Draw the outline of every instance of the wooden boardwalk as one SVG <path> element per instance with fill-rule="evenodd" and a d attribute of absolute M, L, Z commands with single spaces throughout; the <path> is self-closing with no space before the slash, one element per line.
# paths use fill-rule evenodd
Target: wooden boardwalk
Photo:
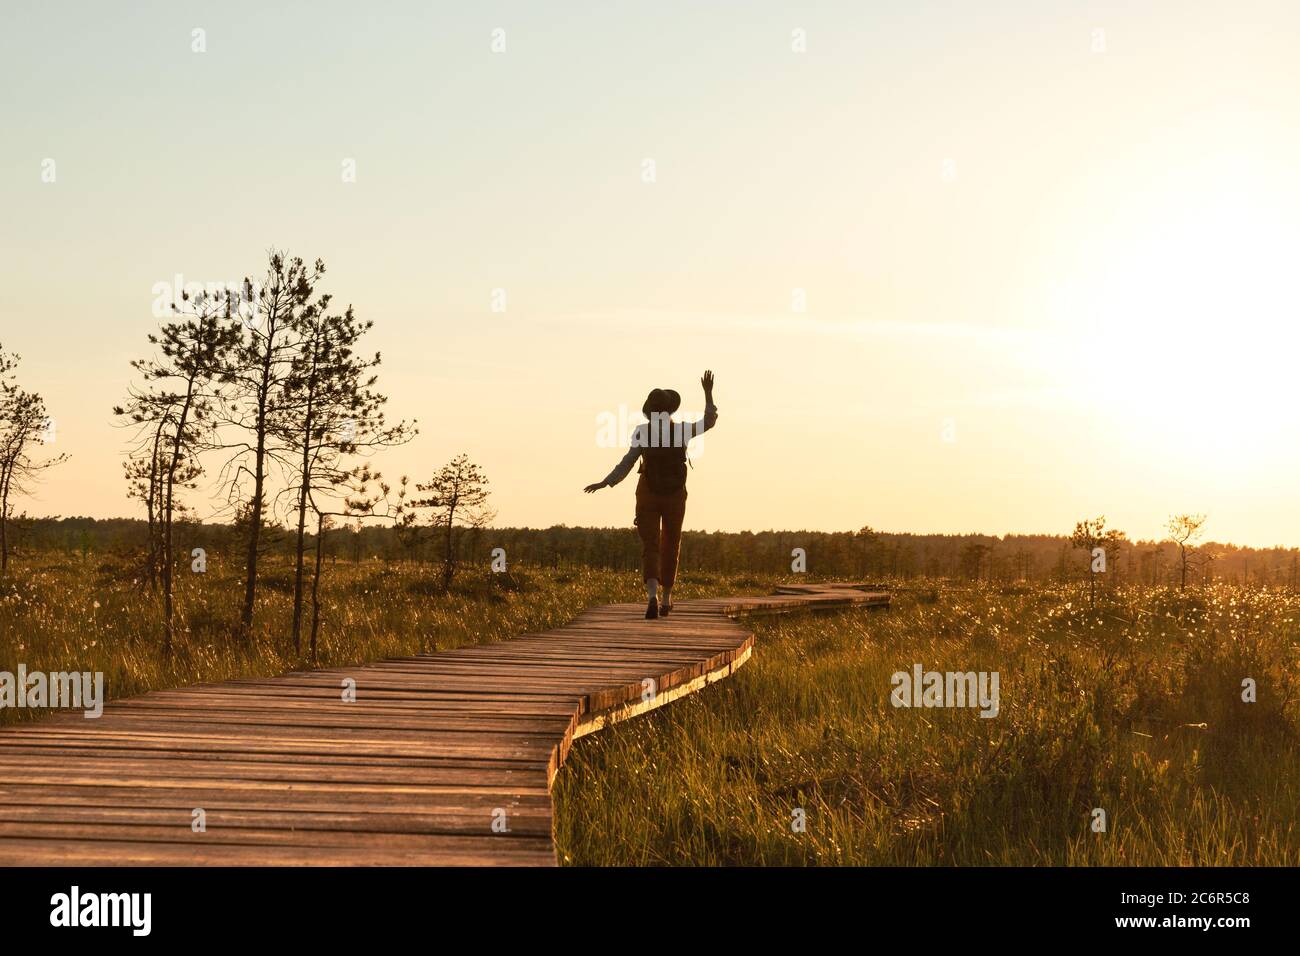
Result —
<path fill-rule="evenodd" d="M 0 730 L 0 865 L 555 865 L 549 787 L 576 737 L 663 704 L 730 674 L 750 657 L 754 638 L 733 619 L 738 615 L 831 606 L 888 604 L 888 594 L 839 585 L 787 587 L 775 596 L 682 601 L 665 620 L 645 621 L 642 605 L 607 605 L 587 610 L 565 627 L 501 642 L 364 665 L 160 691 L 112 702 L 93 721 L 76 712 Z M 355 680 L 355 702 L 344 701 L 344 682 Z M 202 811 L 205 830 L 195 831 L 196 811 Z"/>

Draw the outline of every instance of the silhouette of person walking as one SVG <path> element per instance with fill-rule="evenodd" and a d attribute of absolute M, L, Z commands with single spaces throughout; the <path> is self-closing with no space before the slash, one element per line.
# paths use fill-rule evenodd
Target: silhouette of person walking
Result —
<path fill-rule="evenodd" d="M 718 418 L 712 394 L 714 379 L 712 371 L 706 371 L 701 379 L 706 401 L 704 418 L 695 422 L 672 422 L 671 417 L 680 406 L 681 398 L 676 390 L 655 388 L 649 394 L 641 410 L 648 420 L 633 431 L 628 452 L 604 480 L 584 487 L 586 494 L 616 485 L 624 479 L 640 457 L 641 463 L 636 491 L 635 523 L 642 545 L 642 564 L 648 599 L 646 619 L 669 615 L 672 607 L 671 591 L 675 582 L 686 501 L 687 447 L 691 439 L 712 428 Z"/>

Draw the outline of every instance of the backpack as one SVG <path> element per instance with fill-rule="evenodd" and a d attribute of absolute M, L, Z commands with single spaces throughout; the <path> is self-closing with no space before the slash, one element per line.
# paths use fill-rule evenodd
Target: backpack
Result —
<path fill-rule="evenodd" d="M 642 452 L 642 462 L 640 470 L 650 491 L 662 495 L 672 494 L 682 489 L 686 485 L 687 473 L 686 441 L 680 440 L 666 445 L 661 444 L 645 447 Z"/>

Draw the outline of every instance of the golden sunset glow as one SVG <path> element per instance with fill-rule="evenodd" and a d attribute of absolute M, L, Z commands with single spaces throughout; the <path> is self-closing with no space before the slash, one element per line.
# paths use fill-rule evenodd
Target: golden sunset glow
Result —
<path fill-rule="evenodd" d="M 1061 532 L 1082 514 L 1104 512 L 1134 536 L 1156 536 L 1171 511 L 1208 512 L 1212 537 L 1257 545 L 1300 543 L 1300 434 L 1294 390 L 1300 238 L 1300 116 L 1294 105 L 1296 7 L 1268 2 L 1230 28 L 1211 3 L 974 6 L 919 3 L 809 10 L 761 3 L 739 23 L 723 6 L 671 5 L 667 12 L 577 7 L 562 17 L 512 5 L 439 12 L 414 4 L 382 20 L 360 18 L 352 4 L 323 4 L 309 23 L 275 10 L 204 12 L 208 52 L 189 51 L 192 11 L 129 15 L 89 8 L 74 31 L 37 6 L 17 13 L 25 32 L 50 44 L 0 40 L 12 114 L 1 166 L 6 212 L 3 340 L 57 416 L 59 446 L 76 464 L 52 474 L 29 509 L 38 514 L 122 515 L 128 507 L 117 472 L 124 442 L 109 415 L 153 326 L 151 287 L 178 274 L 200 281 L 255 273 L 269 245 L 328 263 L 327 289 L 371 319 L 393 414 L 421 420 L 421 438 L 376 462 L 392 478 L 466 450 L 491 476 L 501 525 L 627 524 L 629 501 L 579 493 L 618 458 L 597 440 L 599 416 L 637 408 L 650 386 L 675 386 L 696 412 L 700 371 L 716 369 L 721 425 L 696 462 L 687 527 Z M 504 21 L 509 51 L 493 55 L 488 38 Z M 57 182 L 41 181 L 44 159 L 57 161 Z M 806 31 L 806 53 L 790 48 L 794 28 Z"/>

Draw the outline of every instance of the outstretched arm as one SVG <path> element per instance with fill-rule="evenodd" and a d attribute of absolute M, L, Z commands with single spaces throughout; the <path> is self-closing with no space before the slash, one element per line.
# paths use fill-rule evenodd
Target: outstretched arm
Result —
<path fill-rule="evenodd" d="M 643 447 L 635 435 L 628 451 L 607 477 L 600 482 L 588 485 L 583 490 L 587 493 L 592 493 L 606 487 L 612 487 L 620 482 L 626 477 L 641 454 Z"/>

